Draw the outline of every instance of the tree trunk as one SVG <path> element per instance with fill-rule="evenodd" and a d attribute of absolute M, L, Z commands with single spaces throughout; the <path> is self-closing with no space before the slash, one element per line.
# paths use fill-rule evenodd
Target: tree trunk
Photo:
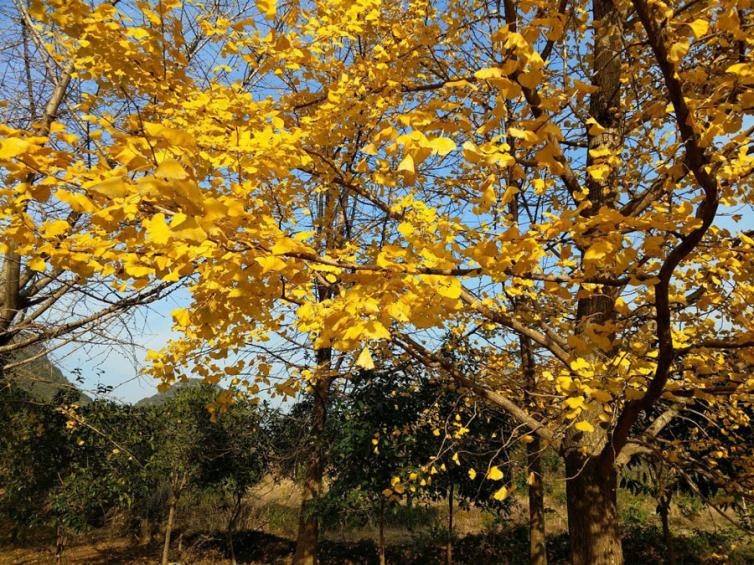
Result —
<path fill-rule="evenodd" d="M 741 520 L 743 525 L 746 530 L 752 530 L 752 522 L 751 515 L 748 508 L 745 497 L 741 499 L 740 510 Z"/>
<path fill-rule="evenodd" d="M 601 458 L 596 455 L 602 451 L 609 440 L 595 411 L 583 413 L 581 417 L 595 427 L 596 431 L 591 433 L 569 432 L 565 443 L 562 447 L 566 465 L 567 483 L 567 506 L 572 565 L 623 565 L 623 556 L 618 527 L 617 494 L 617 474 L 613 458 Z M 623 57 L 623 17 L 612 0 L 592 0 L 593 31 L 592 84 L 598 88 L 590 97 L 589 114 L 602 126 L 599 132 L 589 128 L 587 132 L 588 141 L 587 166 L 599 165 L 603 150 L 618 152 L 623 144 L 623 111 L 621 105 L 621 69 Z M 582 286 L 577 307 L 577 333 L 590 344 L 597 354 L 601 351 L 612 355 L 614 337 L 610 322 L 614 319 L 617 288 L 597 288 L 589 291 Z M 594 216 L 604 207 L 613 209 L 616 205 L 615 179 L 612 172 L 607 178 L 597 179 L 588 174 L 585 180 L 589 204 L 581 214 L 586 217 Z M 591 338 L 589 333 L 600 334 L 607 343 L 601 343 Z M 582 258 L 586 246 L 595 243 L 593 239 L 581 246 Z M 607 236 L 594 233 L 595 238 Z"/>
<path fill-rule="evenodd" d="M 541 457 L 541 444 L 538 436 L 534 436 L 533 441 L 527 445 L 527 468 L 529 476 L 528 484 L 530 548 L 530 565 L 547 565 L 546 544 L 544 490 Z"/>
<path fill-rule="evenodd" d="M 448 536 L 446 548 L 446 565 L 452 565 L 453 561 L 453 521 L 454 499 L 454 485 L 451 481 L 449 488 L 448 501 Z"/>
<path fill-rule="evenodd" d="M 63 556 L 66 543 L 66 539 L 65 532 L 62 526 L 58 525 L 56 529 L 56 542 L 55 561 L 55 565 L 62 565 L 63 560 Z"/>
<path fill-rule="evenodd" d="M 532 441 L 527 445 L 527 458 L 530 544 L 530 564 L 535 565 L 547 565 L 544 503 L 544 491 L 541 458 L 541 452 L 542 448 L 540 438 L 533 433 Z M 521 335 L 519 341 L 525 385 L 525 395 L 528 403 L 532 400 L 532 394 L 536 391 L 535 368 L 532 344 L 528 337 Z"/>
<path fill-rule="evenodd" d="M 324 464 L 324 437 L 329 400 L 330 386 L 334 378 L 331 369 L 332 350 L 329 346 L 315 349 L 316 368 L 315 381 L 313 385 L 314 399 L 306 467 L 295 552 L 293 560 L 293 565 L 316 565 L 317 561 L 316 552 L 319 534 L 319 524 L 316 509 L 316 502 L 321 493 Z M 343 244 L 348 233 L 347 213 L 349 197 L 349 189 L 336 184 L 324 193 L 321 203 L 322 207 L 316 222 L 325 230 L 325 249 L 330 250 L 340 248 Z M 317 301 L 322 302 L 329 299 L 333 295 L 334 287 L 317 283 Z"/>
<path fill-rule="evenodd" d="M 139 541 L 140 545 L 147 545 L 151 542 L 152 532 L 152 526 L 150 520 L 145 517 L 139 520 Z"/>
<path fill-rule="evenodd" d="M 318 367 L 318 376 L 314 388 L 314 402 L 312 413 L 310 433 L 311 439 L 305 473 L 296 546 L 293 561 L 293 565 L 316 565 L 317 561 L 316 552 L 319 533 L 319 524 L 316 508 L 316 502 L 322 491 L 322 485 L 324 461 L 323 444 L 329 398 L 330 386 L 333 378 L 329 375 L 331 354 L 331 349 L 320 349 L 316 351 Z"/>
<path fill-rule="evenodd" d="M 675 565 L 676 561 L 669 521 L 670 499 L 662 497 L 658 506 L 658 512 L 660 515 L 662 524 L 663 538 L 665 544 L 667 561 L 669 565 Z"/>
<path fill-rule="evenodd" d="M 169 556 L 170 544 L 176 509 L 177 503 L 177 499 L 171 495 L 169 503 L 168 518 L 167 518 L 161 564 L 164 565 L 168 565 L 169 561 Z"/>
<path fill-rule="evenodd" d="M 227 539 L 228 548 L 230 552 L 230 559 L 231 565 L 235 565 L 237 564 L 233 540 L 236 523 L 240 514 L 242 501 L 242 494 L 236 492 L 233 510 L 228 522 L 226 535 Z"/>
<path fill-rule="evenodd" d="M 385 520 L 384 498 L 380 497 L 380 502 L 379 529 L 379 565 L 386 565 L 385 544 L 384 528 Z"/>
<path fill-rule="evenodd" d="M 583 457 L 574 452 L 566 456 L 566 471 L 568 479 L 566 483 L 567 505 L 571 560 L 572 565 L 623 565 L 623 559 L 621 541 L 618 530 L 617 489 L 617 474 L 613 465 L 606 469 L 598 464 L 598 459 L 594 457 Z"/>

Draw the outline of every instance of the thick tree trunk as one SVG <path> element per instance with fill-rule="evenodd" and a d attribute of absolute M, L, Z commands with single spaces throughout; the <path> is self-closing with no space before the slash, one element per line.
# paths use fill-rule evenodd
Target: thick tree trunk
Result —
<path fill-rule="evenodd" d="M 169 557 L 171 537 L 174 523 L 177 501 L 176 497 L 171 495 L 169 503 L 169 508 L 165 531 L 163 549 L 161 563 L 163 565 L 169 565 Z"/>
<path fill-rule="evenodd" d="M 305 472 L 297 538 L 293 561 L 294 565 L 316 565 L 317 561 L 316 552 L 319 534 L 319 522 L 316 510 L 316 502 L 322 491 L 322 486 L 324 462 L 324 436 L 326 424 L 330 387 L 333 378 L 329 375 L 331 354 L 331 349 L 317 349 L 318 377 L 313 387 L 314 397 L 310 430 L 311 440 Z"/>
<path fill-rule="evenodd" d="M 452 565 L 453 561 L 453 521 L 454 499 L 454 485 L 451 481 L 449 488 L 448 499 L 448 536 L 446 548 L 446 565 Z"/>
<path fill-rule="evenodd" d="M 566 483 L 567 506 L 572 565 L 623 565 L 622 547 L 618 529 L 617 491 L 617 474 L 613 466 L 606 469 L 598 464 L 598 459 L 593 457 L 581 457 L 577 452 L 566 455 L 566 471 L 568 479 Z"/>
<path fill-rule="evenodd" d="M 617 475 L 613 459 L 606 461 L 598 456 L 609 440 L 596 412 L 583 413 L 581 418 L 592 424 L 597 431 L 590 433 L 569 432 L 563 447 L 567 478 L 567 505 L 572 565 L 623 565 L 623 556 L 618 527 L 617 494 Z M 587 166 L 599 165 L 600 151 L 618 152 L 622 145 L 623 114 L 621 104 L 622 29 L 623 18 L 612 0 L 592 0 L 592 12 L 594 32 L 592 64 L 592 84 L 599 89 L 591 95 L 589 113 L 603 127 L 599 133 L 588 129 L 588 143 Z M 582 287 L 586 295 L 579 300 L 577 308 L 578 333 L 585 337 L 596 351 L 601 350 L 610 355 L 613 349 L 613 336 L 610 322 L 614 319 L 616 290 L 605 288 L 588 291 Z M 599 180 L 588 174 L 585 180 L 590 204 L 583 212 L 583 216 L 594 216 L 603 208 L 616 208 L 616 196 L 613 174 Z M 605 344 L 589 338 L 590 330 L 603 336 L 610 344 Z"/>

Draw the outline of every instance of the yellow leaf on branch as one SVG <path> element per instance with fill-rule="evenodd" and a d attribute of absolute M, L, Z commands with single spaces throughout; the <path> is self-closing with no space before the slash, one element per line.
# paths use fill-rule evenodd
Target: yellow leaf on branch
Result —
<path fill-rule="evenodd" d="M 356 365 L 367 370 L 371 370 L 375 368 L 375 365 L 372 358 L 371 353 L 368 347 L 364 347 L 361 352 L 356 361 Z"/>
<path fill-rule="evenodd" d="M 496 481 L 501 480 L 504 476 L 503 472 L 496 466 L 492 466 L 494 467 L 491 467 L 487 474 L 487 478 L 491 480 Z"/>

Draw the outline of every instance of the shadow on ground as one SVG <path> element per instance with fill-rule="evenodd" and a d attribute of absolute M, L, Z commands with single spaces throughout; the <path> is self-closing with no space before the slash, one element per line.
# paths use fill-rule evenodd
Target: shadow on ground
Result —
<path fill-rule="evenodd" d="M 526 528 L 518 526 L 495 531 L 465 536 L 454 541 L 454 562 L 458 565 L 478 565 L 482 563 L 519 564 L 528 562 L 528 533 Z M 676 561 L 685 565 L 716 563 L 739 565 L 754 563 L 754 546 L 740 544 L 740 534 L 726 531 L 715 533 L 693 531 L 674 538 Z M 144 565 L 158 562 L 161 548 L 158 543 L 148 546 L 135 546 L 126 539 L 104 540 L 90 543 L 79 543 L 69 548 L 64 561 L 69 564 L 114 565 Z M 233 539 L 238 564 L 261 564 L 280 565 L 289 563 L 294 549 L 293 540 L 258 531 L 241 531 Z M 387 563 L 405 565 L 425 565 L 445 562 L 445 535 L 438 529 L 416 534 L 412 539 L 387 547 Z M 319 546 L 320 565 L 379 565 L 378 548 L 371 539 L 354 542 L 324 540 Z M 636 526 L 624 529 L 624 550 L 626 563 L 662 563 L 666 557 L 661 533 L 654 527 Z M 229 552 L 222 534 L 193 534 L 182 537 L 181 565 L 208 565 L 228 562 Z M 51 563 L 54 559 L 49 545 L 45 547 L 10 548 L 0 549 L 0 565 L 33 565 Z M 568 540 L 565 534 L 548 537 L 548 561 L 553 565 L 568 564 Z M 179 553 L 174 545 L 173 559 L 177 561 Z"/>

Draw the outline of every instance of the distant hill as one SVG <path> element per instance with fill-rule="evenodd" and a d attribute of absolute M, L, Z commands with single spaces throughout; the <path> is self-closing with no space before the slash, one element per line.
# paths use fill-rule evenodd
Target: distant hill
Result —
<path fill-rule="evenodd" d="M 164 403 L 171 397 L 175 396 L 176 392 L 182 389 L 197 387 L 203 384 L 203 379 L 189 378 L 186 383 L 179 382 L 174 384 L 164 393 L 158 393 L 152 396 L 141 399 L 134 405 L 137 407 L 141 407 L 158 406 Z"/>
<path fill-rule="evenodd" d="M 75 390 L 78 394 L 80 404 L 92 403 L 92 399 L 67 379 L 59 368 L 45 354 L 38 358 L 10 371 L 10 378 L 22 389 L 27 391 L 40 400 L 51 401 L 59 390 Z M 28 359 L 37 355 L 43 350 L 42 346 L 30 346 L 11 354 L 10 362 L 14 362 L 19 360 Z"/>

